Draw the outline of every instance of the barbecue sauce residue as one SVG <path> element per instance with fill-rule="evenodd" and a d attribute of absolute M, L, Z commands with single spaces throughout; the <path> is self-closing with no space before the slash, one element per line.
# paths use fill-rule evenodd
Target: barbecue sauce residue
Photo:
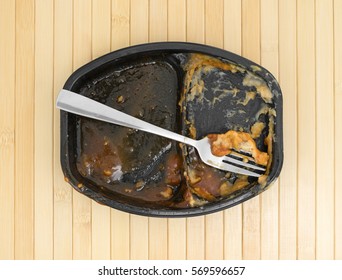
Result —
<path fill-rule="evenodd" d="M 137 204 L 169 204 L 169 200 L 178 192 L 182 182 L 181 161 L 176 143 L 168 139 L 140 131 L 82 117 L 79 117 L 77 139 L 79 149 L 77 157 L 77 167 L 82 176 L 92 183 L 110 190 L 130 198 Z M 169 130 L 177 131 L 177 100 L 178 83 L 177 76 L 170 64 L 160 61 L 150 61 L 146 60 L 106 74 L 81 89 L 81 94 L 91 98 L 126 113 Z"/>

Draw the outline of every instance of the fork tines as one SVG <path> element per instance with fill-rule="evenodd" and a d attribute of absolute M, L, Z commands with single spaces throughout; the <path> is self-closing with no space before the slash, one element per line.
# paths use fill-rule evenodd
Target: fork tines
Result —
<path fill-rule="evenodd" d="M 266 169 L 266 167 L 262 165 L 257 164 L 251 156 L 246 154 L 247 153 L 241 154 L 243 153 L 239 154 L 235 152 L 229 154 L 224 157 L 223 162 L 225 162 L 236 166 L 239 167 L 249 168 L 254 170 L 257 171 L 265 171 Z M 246 159 L 247 161 L 247 162 L 245 161 Z"/>

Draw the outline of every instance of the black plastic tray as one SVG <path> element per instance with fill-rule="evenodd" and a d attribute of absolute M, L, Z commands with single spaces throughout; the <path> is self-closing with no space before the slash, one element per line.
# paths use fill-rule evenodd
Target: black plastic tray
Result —
<path fill-rule="evenodd" d="M 261 185 L 256 182 L 233 195 L 211 203 L 198 207 L 180 208 L 156 207 L 151 203 L 138 203 L 134 200 L 127 199 L 121 192 L 114 196 L 112 190 L 88 180 L 81 175 L 77 167 L 77 158 L 79 151 L 79 117 L 73 114 L 61 111 L 61 165 L 66 179 L 73 188 L 100 203 L 122 211 L 140 215 L 162 217 L 186 217 L 207 214 L 228 208 L 250 199 L 265 190 L 278 176 L 281 170 L 283 161 L 282 103 L 282 97 L 280 88 L 277 82 L 270 72 L 255 63 L 235 54 L 210 46 L 190 43 L 176 42 L 160 42 L 133 46 L 107 54 L 81 67 L 71 75 L 64 85 L 65 89 L 83 94 L 87 90 L 86 85 L 91 81 L 96 81 L 100 77 L 104 77 L 107 72 L 122 66 L 127 67 L 134 66 L 136 62 L 146 58 L 164 63 L 175 71 L 172 83 L 175 83 L 174 88 L 169 90 L 172 94 L 176 94 L 176 101 L 179 102 L 179 92 L 183 90 L 184 70 L 182 66 L 182 56 L 191 53 L 197 53 L 214 57 L 230 62 L 252 72 L 265 81 L 273 96 L 271 105 L 275 110 L 273 146 L 272 157 L 272 162 L 266 184 Z M 182 117 L 186 119 L 190 117 L 196 125 L 198 139 L 209 133 L 224 133 L 227 129 L 223 121 L 222 114 L 230 106 L 231 98 L 226 100 L 222 101 L 218 107 L 214 109 L 209 106 L 197 106 L 195 102 L 183 102 L 181 106 L 189 106 L 189 110 L 180 112 L 176 103 L 171 100 L 172 105 L 169 109 L 174 111 L 174 123 L 166 124 L 166 128 L 186 134 L 187 130 L 181 125 L 177 125 L 177 118 Z M 244 122 L 246 127 L 250 125 L 248 117 L 245 122 L 240 116 L 236 118 L 230 116 L 230 121 L 239 123 L 241 128 Z M 253 115 L 258 108 L 251 101 L 247 108 Z M 215 84 L 215 76 L 209 76 L 205 78 Z M 239 81 L 229 81 L 229 76 L 226 83 L 239 83 Z M 242 84 L 238 85 L 243 88 Z"/>

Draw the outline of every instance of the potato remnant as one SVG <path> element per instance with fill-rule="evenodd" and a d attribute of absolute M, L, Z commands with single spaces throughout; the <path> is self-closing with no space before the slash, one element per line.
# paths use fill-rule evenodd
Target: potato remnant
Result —
<path fill-rule="evenodd" d="M 256 122 L 256 124 L 255 122 L 251 128 L 251 136 L 254 140 L 255 139 L 259 137 L 260 137 L 260 136 L 262 132 L 265 127 L 265 123 L 261 122 Z"/>

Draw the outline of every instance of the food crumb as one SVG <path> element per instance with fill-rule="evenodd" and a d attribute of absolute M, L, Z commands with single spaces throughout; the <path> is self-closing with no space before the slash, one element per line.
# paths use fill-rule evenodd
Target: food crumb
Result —
<path fill-rule="evenodd" d="M 103 174 L 106 176 L 111 176 L 112 175 L 112 171 L 107 169 L 103 171 Z"/>
<path fill-rule="evenodd" d="M 188 179 L 191 185 L 195 185 L 196 184 L 202 180 L 202 178 L 196 174 L 195 170 L 191 169 L 190 168 L 188 175 Z"/>
<path fill-rule="evenodd" d="M 227 181 L 225 182 L 224 182 L 220 185 L 219 192 L 221 196 L 226 196 L 230 194 L 231 190 L 231 183 L 230 185 Z"/>
<path fill-rule="evenodd" d="M 267 175 L 263 175 L 258 178 L 258 183 L 263 187 L 267 186 L 266 185 L 267 179 Z"/>
<path fill-rule="evenodd" d="M 135 185 L 136 190 L 139 191 L 143 189 L 146 183 L 142 180 L 139 180 Z"/>
<path fill-rule="evenodd" d="M 172 188 L 168 187 L 167 187 L 165 191 L 160 192 L 160 193 L 163 197 L 169 199 L 167 198 L 171 198 L 173 193 Z"/>
<path fill-rule="evenodd" d="M 118 95 L 117 102 L 120 103 L 124 103 L 125 101 L 124 97 L 121 95 L 119 97 Z"/>

